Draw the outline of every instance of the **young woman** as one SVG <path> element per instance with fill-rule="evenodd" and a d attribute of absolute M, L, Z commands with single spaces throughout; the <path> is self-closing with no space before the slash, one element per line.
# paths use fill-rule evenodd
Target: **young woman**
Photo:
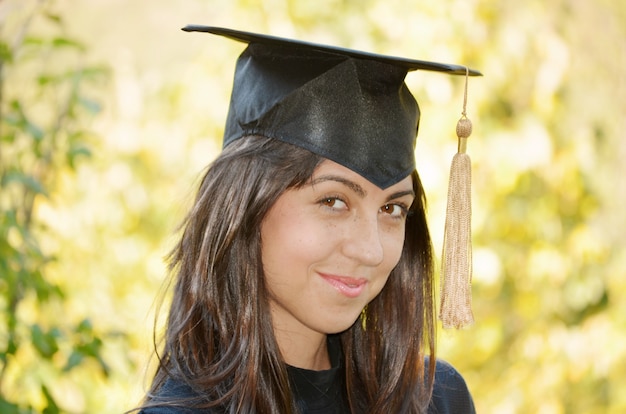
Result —
<path fill-rule="evenodd" d="M 461 376 L 448 364 L 435 360 L 432 248 L 425 216 L 425 196 L 415 169 L 413 151 L 420 111 L 403 81 L 407 70 L 422 68 L 465 74 L 464 68 L 387 57 L 211 27 L 193 26 L 185 29 L 215 33 L 250 43 L 238 61 L 222 153 L 207 170 L 170 262 L 175 287 L 157 372 L 140 411 L 145 414 L 184 413 L 474 413 L 473 401 Z"/>

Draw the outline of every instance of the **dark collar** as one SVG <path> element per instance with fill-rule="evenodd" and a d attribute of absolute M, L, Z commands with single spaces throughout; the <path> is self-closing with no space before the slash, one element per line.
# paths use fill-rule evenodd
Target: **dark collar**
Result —
<path fill-rule="evenodd" d="M 331 368 L 327 370 L 317 371 L 310 370 L 288 366 L 288 370 L 291 386 L 298 405 L 302 413 L 340 413 L 347 412 L 346 396 L 344 384 L 343 356 L 340 341 L 338 337 L 333 335 L 328 337 L 328 347 L 331 364 Z"/>

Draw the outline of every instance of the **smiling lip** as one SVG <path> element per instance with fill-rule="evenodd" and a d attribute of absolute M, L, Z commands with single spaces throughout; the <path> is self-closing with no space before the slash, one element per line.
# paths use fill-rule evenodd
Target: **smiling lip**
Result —
<path fill-rule="evenodd" d="M 351 298 L 355 298 L 359 296 L 363 291 L 367 283 L 367 279 L 362 278 L 358 278 L 339 276 L 324 274 L 319 274 L 323 279 L 345 296 Z"/>

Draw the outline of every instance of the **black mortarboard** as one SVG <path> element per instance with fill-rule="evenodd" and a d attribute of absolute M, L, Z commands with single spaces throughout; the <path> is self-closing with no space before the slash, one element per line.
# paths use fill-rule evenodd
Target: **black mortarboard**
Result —
<path fill-rule="evenodd" d="M 189 25 L 182 30 L 212 33 L 247 43 L 247 47 L 237 61 L 232 95 L 224 135 L 224 146 L 245 135 L 260 135 L 276 139 L 302 147 L 353 170 L 381 188 L 386 188 L 405 178 L 415 169 L 414 150 L 420 113 L 417 103 L 404 82 L 407 72 L 419 69 L 466 75 L 466 68 L 461 66 L 406 59 L 216 27 Z M 477 71 L 470 70 L 469 75 L 481 75 Z"/>
<path fill-rule="evenodd" d="M 407 72 L 419 69 L 466 76 L 465 102 L 467 98 L 467 76 L 482 75 L 467 67 L 388 56 L 216 27 L 189 25 L 182 30 L 204 32 L 223 36 L 249 44 L 237 61 L 231 99 L 224 135 L 224 146 L 247 135 L 259 135 L 283 141 L 304 148 L 353 170 L 383 190 L 407 177 L 415 168 L 414 148 L 420 114 L 417 103 L 404 82 Z M 462 327 L 474 322 L 471 307 L 471 232 L 470 161 L 465 151 L 466 140 L 471 133 L 471 122 L 466 118 L 464 102 L 462 116 L 457 125 L 459 149 L 452 162 L 446 219 L 442 272 L 441 319 L 445 327 Z"/>

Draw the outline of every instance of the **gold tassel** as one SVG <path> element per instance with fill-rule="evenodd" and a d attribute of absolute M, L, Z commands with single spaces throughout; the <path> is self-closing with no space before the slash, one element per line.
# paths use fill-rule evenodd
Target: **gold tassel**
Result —
<path fill-rule="evenodd" d="M 472 131 L 472 122 L 466 117 L 467 87 L 469 71 L 466 67 L 466 78 L 464 100 L 462 116 L 457 124 L 456 131 L 458 139 L 458 150 L 453 159 L 450 174 L 442 259 L 441 282 L 441 301 L 440 318 L 444 328 L 462 328 L 472 324 L 474 320 L 471 301 L 472 257 L 471 234 L 471 159 L 466 153 L 467 140 Z"/>

